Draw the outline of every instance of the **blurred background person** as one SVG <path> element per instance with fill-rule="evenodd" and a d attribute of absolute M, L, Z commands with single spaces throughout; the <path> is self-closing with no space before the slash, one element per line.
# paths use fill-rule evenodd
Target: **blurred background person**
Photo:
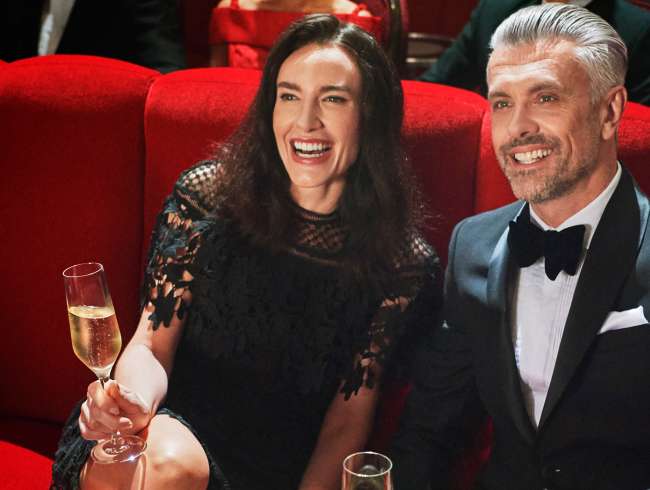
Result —
<path fill-rule="evenodd" d="M 487 92 L 485 73 L 489 54 L 489 40 L 499 24 L 512 13 L 524 7 L 544 3 L 539 0 L 481 0 L 473 12 L 470 19 L 453 43 L 430 68 L 418 78 L 423 81 L 445 84 L 472 90 L 478 90 L 484 97 Z M 625 84 L 630 101 L 650 105 L 650 13 L 624 0 L 575 0 L 557 3 L 568 3 L 582 6 L 606 20 L 619 34 L 627 46 L 629 59 L 629 67 Z"/>
<path fill-rule="evenodd" d="M 8 0 L 0 10 L 5 12 L 0 17 L 0 59 L 11 61 L 32 56 L 52 54 L 75 54 L 94 55 L 123 60 L 158 70 L 164 73 L 184 68 L 186 64 L 179 19 L 177 0 L 113 0 L 109 2 L 96 0 Z"/>
<path fill-rule="evenodd" d="M 381 19 L 372 15 L 364 4 L 346 0 L 221 0 L 212 11 L 210 26 L 210 41 L 211 47 L 210 66 L 227 66 L 258 69 L 262 68 L 271 46 L 283 31 L 293 22 L 309 13 L 332 13 L 341 20 L 355 24 L 374 35 L 377 40 L 381 41 L 380 27 Z"/>

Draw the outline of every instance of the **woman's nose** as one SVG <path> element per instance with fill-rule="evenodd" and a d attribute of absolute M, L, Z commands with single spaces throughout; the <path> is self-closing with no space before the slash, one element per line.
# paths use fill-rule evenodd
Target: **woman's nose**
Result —
<path fill-rule="evenodd" d="M 299 128 L 305 131 L 312 131 L 322 127 L 322 122 L 320 116 L 320 111 L 317 103 L 305 102 L 300 109 L 296 123 Z"/>

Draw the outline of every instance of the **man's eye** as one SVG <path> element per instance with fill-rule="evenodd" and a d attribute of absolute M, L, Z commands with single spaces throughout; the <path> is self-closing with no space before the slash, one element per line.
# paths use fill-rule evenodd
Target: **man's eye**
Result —
<path fill-rule="evenodd" d="M 325 98 L 325 101 L 340 104 L 345 102 L 346 100 L 344 97 L 331 95 Z"/>
<path fill-rule="evenodd" d="M 508 103 L 507 101 L 500 100 L 496 100 L 492 105 L 493 110 L 498 110 L 502 109 L 507 108 L 509 104 Z"/>
<path fill-rule="evenodd" d="M 293 94 L 287 93 L 283 93 L 281 94 L 280 94 L 279 98 L 284 101 L 292 101 L 297 99 L 297 97 Z"/>
<path fill-rule="evenodd" d="M 542 103 L 546 103 L 551 102 L 557 100 L 555 96 L 549 95 L 542 95 L 540 96 L 539 97 L 539 101 Z"/>

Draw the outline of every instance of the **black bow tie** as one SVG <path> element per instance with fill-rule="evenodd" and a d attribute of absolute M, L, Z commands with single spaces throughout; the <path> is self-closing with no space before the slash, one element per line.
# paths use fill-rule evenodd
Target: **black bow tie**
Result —
<path fill-rule="evenodd" d="M 584 225 L 572 226 L 559 232 L 551 230 L 544 231 L 530 222 L 528 206 L 526 206 L 517 219 L 509 223 L 508 245 L 520 267 L 527 267 L 531 265 L 541 257 L 545 257 L 545 272 L 549 279 L 554 280 L 562 269 L 570 275 L 575 275 L 581 255 L 585 228 Z"/>

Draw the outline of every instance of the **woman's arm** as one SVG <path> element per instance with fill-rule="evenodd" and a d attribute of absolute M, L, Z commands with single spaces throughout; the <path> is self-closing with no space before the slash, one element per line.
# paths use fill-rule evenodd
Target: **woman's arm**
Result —
<path fill-rule="evenodd" d="M 317 444 L 303 477 L 299 490 L 339 490 L 341 483 L 342 463 L 345 457 L 352 453 L 363 450 L 374 421 L 374 415 L 379 393 L 377 386 L 373 389 L 362 386 L 357 394 L 352 396 L 346 401 L 343 393 L 337 393 L 329 407 L 319 434 Z"/>
<path fill-rule="evenodd" d="M 125 349 L 116 367 L 115 374 L 115 379 L 118 383 L 139 396 L 149 409 L 149 418 L 155 414 L 158 407 L 166 395 L 169 376 L 173 366 L 174 355 L 182 332 L 183 321 L 174 315 L 169 327 L 161 325 L 154 331 L 152 323 L 148 318 L 151 313 L 151 306 L 144 309 L 135 333 Z M 134 430 L 144 428 L 135 426 Z"/>
<path fill-rule="evenodd" d="M 87 391 L 87 400 L 82 404 L 79 424 L 82 436 L 90 440 L 104 439 L 117 429 L 125 433 L 137 433 L 146 428 L 167 392 L 167 379 L 172 367 L 174 355 L 182 327 L 182 322 L 175 314 L 168 328 L 161 327 L 157 331 L 152 328 L 152 323 L 148 318 L 152 312 L 145 307 L 135 334 L 124 351 L 117 365 L 115 373 L 115 381 L 110 381 L 102 388 L 98 380 L 90 384 Z"/>

